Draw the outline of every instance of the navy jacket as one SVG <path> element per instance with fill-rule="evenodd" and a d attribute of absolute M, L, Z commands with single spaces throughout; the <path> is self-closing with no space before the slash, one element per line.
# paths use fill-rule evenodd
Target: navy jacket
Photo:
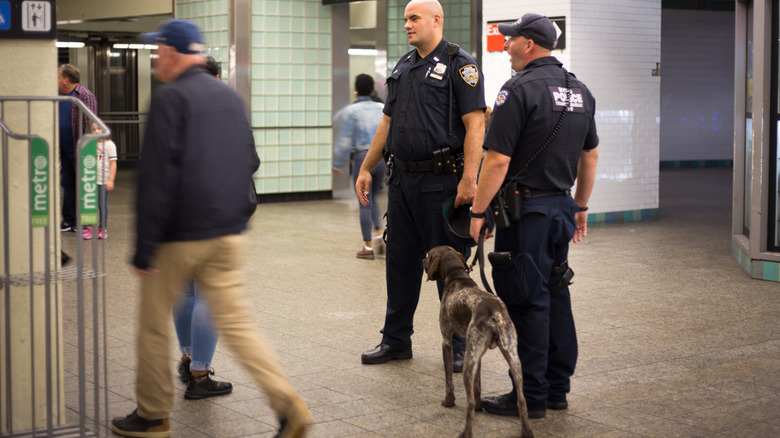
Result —
<path fill-rule="evenodd" d="M 497 97 L 485 141 L 483 146 L 512 158 L 505 180 L 513 178 L 540 148 L 558 123 L 566 101 L 566 81 L 562 65 L 556 58 L 550 56 L 536 59 L 528 64 L 524 69 L 504 84 Z M 569 190 L 576 179 L 579 159 L 582 151 L 597 147 L 599 141 L 595 121 L 595 99 L 585 85 L 572 74 L 570 80 L 572 91 L 569 110 L 561 127 L 549 145 L 516 180 L 520 185 L 539 190 Z"/>
<path fill-rule="evenodd" d="M 253 136 L 241 98 L 229 87 L 209 74 L 201 65 L 187 70 L 171 83 L 166 85 L 152 97 L 144 139 L 138 175 L 137 203 L 136 246 L 132 264 L 137 268 L 147 269 L 158 245 L 165 242 L 201 240 L 240 233 L 246 228 L 247 222 L 254 210 L 252 175 L 260 167 Z"/>

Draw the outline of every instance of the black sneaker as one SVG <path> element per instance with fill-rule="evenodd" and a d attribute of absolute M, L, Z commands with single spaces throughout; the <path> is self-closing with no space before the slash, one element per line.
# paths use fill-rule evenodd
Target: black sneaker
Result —
<path fill-rule="evenodd" d="M 178 367 L 178 373 L 182 382 L 186 383 L 191 379 L 192 375 L 190 370 L 191 358 L 185 356 L 182 359 Z"/>
<path fill-rule="evenodd" d="M 112 431 L 121 436 L 146 438 L 144 437 L 155 438 L 166 438 L 171 436 L 170 424 L 168 418 L 155 420 L 147 420 L 137 415 L 137 410 L 125 417 L 117 417 L 112 420 L 111 425 Z"/>
<path fill-rule="evenodd" d="M 63 232 L 67 232 L 74 231 L 74 230 L 73 226 L 65 222 L 62 222 L 61 224 L 60 231 Z"/>
<path fill-rule="evenodd" d="M 219 382 L 211 379 L 209 376 L 214 374 L 213 370 L 209 370 L 202 381 L 197 381 L 194 375 L 190 378 L 184 395 L 185 399 L 199 399 L 216 396 L 226 395 L 232 393 L 232 384 L 227 382 Z"/>

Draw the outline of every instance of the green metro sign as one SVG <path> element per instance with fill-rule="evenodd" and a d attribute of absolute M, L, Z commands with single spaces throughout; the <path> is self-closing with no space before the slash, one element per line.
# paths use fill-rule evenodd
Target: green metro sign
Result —
<path fill-rule="evenodd" d="M 98 162 L 97 157 L 97 140 L 93 139 L 82 147 L 80 156 L 81 162 L 81 225 L 93 225 L 98 223 L 98 192 L 97 169 Z"/>
<path fill-rule="evenodd" d="M 31 227 L 47 227 L 49 223 L 50 185 L 49 174 L 49 156 L 48 145 L 46 141 L 39 137 L 35 137 L 30 140 L 31 162 L 31 223 Z"/>

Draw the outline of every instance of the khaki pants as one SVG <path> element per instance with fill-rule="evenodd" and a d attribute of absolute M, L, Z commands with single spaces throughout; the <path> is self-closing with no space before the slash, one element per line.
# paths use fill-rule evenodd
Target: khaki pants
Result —
<path fill-rule="evenodd" d="M 142 280 L 140 314 L 140 326 L 137 339 L 137 363 L 136 391 L 139 416 L 150 420 L 167 418 L 173 407 L 174 397 L 169 335 L 172 307 L 181 292 L 184 280 L 195 278 L 203 295 L 210 303 L 214 324 L 223 339 L 258 383 L 267 396 L 271 407 L 283 419 L 299 397 L 284 373 L 275 354 L 260 332 L 251 322 L 251 307 L 245 295 L 246 288 L 242 267 L 246 238 L 240 234 L 205 240 L 160 244 L 151 266 L 159 271 L 154 276 Z"/>

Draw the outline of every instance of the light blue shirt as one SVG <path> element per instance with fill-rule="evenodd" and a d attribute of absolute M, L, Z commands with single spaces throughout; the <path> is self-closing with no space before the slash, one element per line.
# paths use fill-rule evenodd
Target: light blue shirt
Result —
<path fill-rule="evenodd" d="M 358 150 L 368 150 L 378 126 L 383 118 L 383 104 L 372 101 L 370 97 L 363 96 L 359 98 L 356 102 L 346 107 L 336 115 L 336 119 L 342 122 L 335 143 L 333 163 L 333 168 L 339 169 L 345 165 L 351 153 Z"/>

